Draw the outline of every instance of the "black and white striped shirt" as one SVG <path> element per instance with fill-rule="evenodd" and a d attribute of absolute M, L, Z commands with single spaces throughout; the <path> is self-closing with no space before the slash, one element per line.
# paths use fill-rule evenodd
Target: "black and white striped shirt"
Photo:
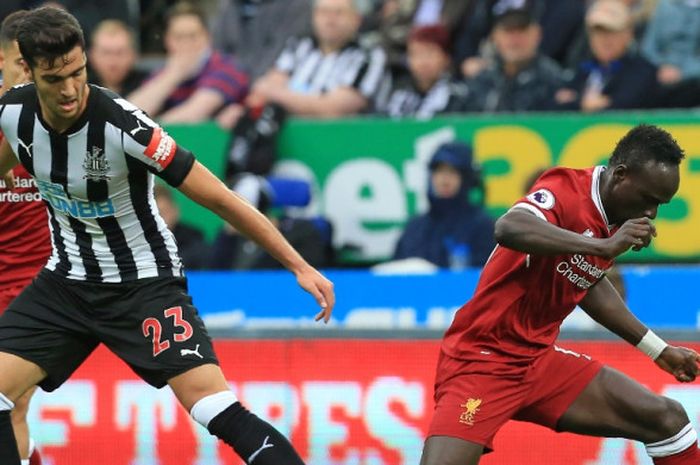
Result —
<path fill-rule="evenodd" d="M 35 178 L 42 197 L 48 209 L 53 251 L 46 268 L 63 277 L 90 282 L 122 282 L 157 276 L 182 276 L 183 271 L 176 244 L 164 221 L 159 215 L 153 195 L 154 173 L 173 186 L 178 186 L 189 172 L 194 162 L 194 155 L 177 146 L 173 139 L 139 109 L 117 95 L 103 88 L 91 85 L 86 110 L 72 127 L 60 134 L 50 128 L 42 118 L 34 85 L 29 84 L 11 89 L 0 100 L 0 127 L 20 162 Z"/>
<path fill-rule="evenodd" d="M 320 49 L 316 40 L 311 37 L 291 37 L 276 62 L 276 69 L 289 75 L 289 88 L 299 93 L 319 95 L 333 90 L 339 87 L 351 87 L 355 89 L 368 99 L 373 99 L 381 83 L 385 73 L 386 56 L 383 50 L 379 48 L 367 49 L 360 46 L 356 42 L 351 42 L 341 49 L 333 53 L 325 54 Z"/>
<path fill-rule="evenodd" d="M 440 79 L 425 93 L 419 91 L 414 82 L 409 76 L 399 80 L 388 88 L 386 92 L 380 92 L 377 107 L 377 112 L 394 118 L 413 117 L 419 119 L 429 119 L 438 114 L 459 112 L 461 104 L 468 94 L 469 90 L 465 83 L 451 79 L 448 74 Z"/>

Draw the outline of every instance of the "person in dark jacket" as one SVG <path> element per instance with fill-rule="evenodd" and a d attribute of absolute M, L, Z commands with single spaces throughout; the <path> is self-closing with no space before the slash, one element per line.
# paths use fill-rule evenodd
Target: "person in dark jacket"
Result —
<path fill-rule="evenodd" d="M 510 7 L 498 10 L 491 36 L 495 51 L 495 57 L 487 66 L 466 83 L 470 91 L 463 101 L 463 110 L 470 112 L 514 112 L 551 110 L 555 108 L 554 95 L 564 84 L 562 71 L 556 63 L 538 50 L 542 35 L 541 27 L 537 23 L 532 10 L 525 6 L 510 5 Z"/>
<path fill-rule="evenodd" d="M 539 51 L 544 55 L 556 61 L 563 69 L 576 62 L 575 57 L 580 54 L 579 45 L 582 36 L 585 11 L 585 2 L 581 0 L 474 0 L 471 14 L 466 16 L 456 33 L 453 58 L 465 77 L 473 77 L 486 66 L 486 59 L 479 55 L 491 33 L 498 16 L 507 9 L 526 8 L 530 10 L 542 31 L 542 39 L 539 44 Z"/>
<path fill-rule="evenodd" d="M 586 18 L 589 43 L 593 58 L 580 64 L 572 81 L 557 93 L 556 99 L 562 109 L 581 110 L 585 112 L 595 112 L 613 109 L 631 109 L 652 107 L 656 104 L 658 93 L 657 71 L 653 64 L 632 49 L 634 34 L 632 18 L 628 5 L 619 0 L 598 0 L 589 9 Z"/>
<path fill-rule="evenodd" d="M 494 222 L 484 209 L 480 201 L 470 201 L 472 192 L 480 190 L 483 198 L 483 192 L 479 167 L 474 163 L 471 146 L 460 142 L 444 144 L 437 149 L 429 164 L 430 173 L 428 195 L 430 206 L 427 213 L 411 218 L 397 244 L 394 256 L 395 260 L 416 257 L 422 258 L 440 267 L 458 269 L 467 266 L 482 266 L 488 258 L 495 245 L 493 236 Z"/>

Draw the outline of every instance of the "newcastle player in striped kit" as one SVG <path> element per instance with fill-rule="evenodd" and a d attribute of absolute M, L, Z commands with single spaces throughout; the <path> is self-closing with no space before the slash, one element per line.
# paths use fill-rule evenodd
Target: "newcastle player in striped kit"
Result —
<path fill-rule="evenodd" d="M 33 179 L 20 164 L 7 174 L 6 179 L 0 181 L 0 314 L 2 314 L 9 304 L 31 281 L 45 264 L 51 251 L 46 211 Z M 16 33 L 19 23 L 28 12 L 20 10 L 9 15 L 4 19 L 0 28 L 0 50 L 2 54 L 2 81 L 0 85 L 0 96 L 15 85 L 29 81 L 29 76 L 21 56 L 16 39 Z M 34 388 L 19 398 L 12 413 L 12 423 L 23 465 L 41 465 L 41 458 L 39 452 L 29 434 L 26 416 L 29 402 Z M 4 137 L 0 131 L 0 143 Z"/>
<path fill-rule="evenodd" d="M 245 409 L 229 388 L 216 359 L 210 338 L 189 297 L 175 242 L 157 211 L 152 191 L 155 174 L 253 238 L 295 274 L 299 285 L 313 295 L 322 308 L 315 319 L 328 321 L 335 301 L 331 282 L 304 261 L 265 217 L 227 188 L 144 113 L 108 90 L 86 84 L 84 42 L 81 28 L 73 16 L 60 9 L 45 7 L 30 12 L 19 25 L 16 39 L 35 83 L 11 90 L 0 99 L 0 126 L 6 138 L 0 149 L 0 177 L 19 162 L 33 175 L 49 212 L 53 252 L 44 270 L 13 302 L 0 319 L 0 464 L 20 465 L 9 415 L 15 401 L 35 384 L 50 392 L 60 386 L 100 343 L 104 343 L 148 383 L 159 388 L 167 384 L 194 419 L 232 447 L 247 463 L 258 465 L 303 464 L 289 442 L 271 426 Z"/>

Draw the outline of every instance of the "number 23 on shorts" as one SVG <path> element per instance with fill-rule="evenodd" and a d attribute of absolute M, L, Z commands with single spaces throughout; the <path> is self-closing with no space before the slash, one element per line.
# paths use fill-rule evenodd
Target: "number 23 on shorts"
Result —
<path fill-rule="evenodd" d="M 153 356 L 156 357 L 171 346 L 170 340 L 161 340 L 162 332 L 162 327 L 160 321 L 152 316 L 143 320 L 142 325 L 143 337 L 152 337 L 153 347 Z M 175 328 L 182 328 L 182 332 L 174 332 L 173 338 L 175 342 L 183 342 L 191 338 L 193 334 L 193 328 L 187 321 L 183 319 L 183 314 L 182 307 L 176 306 L 164 310 L 164 318 L 173 317 L 173 324 Z"/>

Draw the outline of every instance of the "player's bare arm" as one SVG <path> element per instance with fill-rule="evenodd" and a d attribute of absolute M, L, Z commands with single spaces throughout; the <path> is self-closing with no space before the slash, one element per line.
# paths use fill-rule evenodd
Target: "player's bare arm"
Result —
<path fill-rule="evenodd" d="M 306 262 L 266 217 L 245 200 L 230 190 L 206 168 L 197 161 L 193 167 L 179 188 L 183 193 L 193 200 L 211 210 L 244 234 L 257 242 L 289 270 L 294 273 L 300 286 L 313 295 L 323 310 L 316 315 L 316 321 L 322 319 L 328 323 L 335 301 L 332 283 Z"/>
<path fill-rule="evenodd" d="M 620 229 L 610 238 L 591 238 L 559 227 L 541 219 L 528 210 L 521 208 L 513 208 L 496 221 L 494 234 L 499 245 L 523 252 L 538 255 L 572 254 L 577 253 L 613 258 L 630 249 L 638 250 L 649 245 L 652 237 L 656 235 L 656 230 L 649 218 L 639 218 L 626 221 Z"/>
<path fill-rule="evenodd" d="M 595 285 L 591 287 L 586 296 L 580 303 L 581 308 L 596 321 L 631 344 L 637 346 L 649 329 L 634 316 L 609 280 L 605 276 Z M 695 380 L 699 371 L 700 356 L 695 351 L 682 347 L 668 345 L 654 361 L 658 366 L 674 376 L 679 382 L 690 382 Z"/>
<path fill-rule="evenodd" d="M 19 163 L 12 150 L 7 140 L 3 138 L 0 147 L 0 177 L 2 177 L 6 186 L 10 189 L 14 189 L 14 179 L 11 170 Z"/>

